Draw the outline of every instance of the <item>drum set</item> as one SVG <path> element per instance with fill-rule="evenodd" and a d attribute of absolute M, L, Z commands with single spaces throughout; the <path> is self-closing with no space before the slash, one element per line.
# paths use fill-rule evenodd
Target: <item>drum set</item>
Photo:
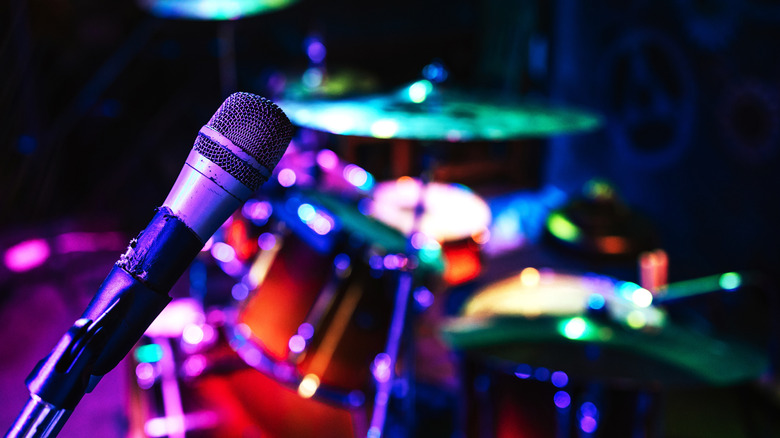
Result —
<path fill-rule="evenodd" d="M 492 214 L 489 200 L 462 183 L 431 180 L 431 170 L 378 182 L 369 172 L 327 148 L 302 148 L 295 143 L 279 164 L 270 183 L 219 229 L 190 270 L 191 296 L 176 299 L 147 332 L 132 356 L 131 431 L 149 437 L 454 436 L 605 436 L 608 403 L 593 394 L 605 394 L 605 388 L 631 388 L 644 397 L 677 385 L 723 386 L 756 378 L 768 369 L 768 357 L 745 342 L 697 331 L 676 321 L 664 307 L 672 294 L 706 293 L 659 283 L 648 288 L 607 275 L 519 263 L 497 276 L 491 270 L 492 259 L 482 249 L 491 238 Z M 392 94 L 350 100 L 280 101 L 303 137 L 312 131 L 378 139 L 429 142 L 507 141 L 559 132 L 578 132 L 598 127 L 598 118 L 585 112 L 465 98 L 463 93 L 446 93 L 429 83 L 413 93 L 419 82 Z M 646 436 L 660 436 L 658 410 L 646 408 L 630 427 Z M 740 274 L 730 273 L 725 283 L 711 290 L 738 289 Z M 468 297 L 458 305 L 452 305 L 452 291 Z M 631 403 L 648 406 L 639 395 Z"/>
<path fill-rule="evenodd" d="M 490 199 L 461 182 L 436 179 L 438 167 L 450 148 L 476 143 L 483 145 L 591 131 L 602 125 L 599 117 L 587 111 L 450 89 L 426 77 L 389 93 L 344 97 L 297 90 L 276 102 L 300 130 L 268 183 L 221 227 L 189 270 L 190 296 L 175 299 L 148 330 L 131 357 L 130 435 L 154 437 L 406 437 L 605 436 L 622 408 L 603 396 L 616 388 L 633 390 L 631 424 L 615 436 L 662 436 L 658 411 L 652 403 L 654 393 L 678 385 L 724 386 L 760 377 L 770 366 L 763 349 L 680 323 L 665 308 L 671 297 L 739 289 L 739 273 L 729 273 L 707 290 L 654 282 L 642 285 L 603 274 L 528 261 L 505 252 L 499 264 L 484 246 L 496 237 Z M 350 159 L 356 155 L 325 146 L 323 137 L 388 144 L 391 158 L 381 171 L 392 176 L 382 180 Z M 593 210 L 592 203 L 567 216 L 568 209 L 551 212 L 546 224 L 553 236 L 572 244 L 587 230 L 571 219 Z M 655 248 L 631 246 L 609 231 L 589 247 L 607 246 L 624 257 Z"/>

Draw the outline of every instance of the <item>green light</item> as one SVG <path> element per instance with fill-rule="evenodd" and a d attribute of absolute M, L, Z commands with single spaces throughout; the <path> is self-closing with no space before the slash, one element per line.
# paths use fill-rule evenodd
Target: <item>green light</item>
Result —
<path fill-rule="evenodd" d="M 233 20 L 243 17 L 271 12 L 288 6 L 298 0 L 265 0 L 261 1 L 255 0 L 138 0 L 142 7 L 149 10 L 154 15 L 165 18 L 182 18 L 204 20 Z"/>
<path fill-rule="evenodd" d="M 638 310 L 632 310 L 627 316 L 626 321 L 629 326 L 633 329 L 639 329 L 643 328 L 647 324 L 647 320 L 645 314 Z"/>
<path fill-rule="evenodd" d="M 610 199 L 614 197 L 614 190 L 611 185 L 607 182 L 602 180 L 596 179 L 592 179 L 586 183 L 584 189 L 585 195 L 592 199 Z"/>
<path fill-rule="evenodd" d="M 571 222 L 560 213 L 554 212 L 548 217 L 547 225 L 550 232 L 556 237 L 570 243 L 576 242 L 580 237 L 580 231 L 578 227 Z"/>
<path fill-rule="evenodd" d="M 432 92 L 433 86 L 431 82 L 427 80 L 422 80 L 415 82 L 409 86 L 408 91 L 410 101 L 417 103 L 421 103 L 426 100 L 428 95 Z"/>
<path fill-rule="evenodd" d="M 371 126 L 370 131 L 372 136 L 376 138 L 391 138 L 395 135 L 399 128 L 398 122 L 392 119 L 383 119 L 375 121 Z"/>
<path fill-rule="evenodd" d="M 729 272 L 721 275 L 718 282 L 721 288 L 730 291 L 736 289 L 742 285 L 742 279 L 741 275 L 735 272 Z"/>
<path fill-rule="evenodd" d="M 572 340 L 582 339 L 588 330 L 588 325 L 587 321 L 580 317 L 575 317 L 562 321 L 559 325 L 558 331 L 565 337 Z"/>
<path fill-rule="evenodd" d="M 441 257 L 441 249 L 439 245 L 433 246 L 427 245 L 418 251 L 418 256 L 422 263 L 433 263 Z"/>
<path fill-rule="evenodd" d="M 159 362 L 162 358 L 163 354 L 162 349 L 159 345 L 155 344 L 148 344 L 141 346 L 137 347 L 134 352 L 134 356 L 137 362 L 142 363 L 154 363 Z"/>

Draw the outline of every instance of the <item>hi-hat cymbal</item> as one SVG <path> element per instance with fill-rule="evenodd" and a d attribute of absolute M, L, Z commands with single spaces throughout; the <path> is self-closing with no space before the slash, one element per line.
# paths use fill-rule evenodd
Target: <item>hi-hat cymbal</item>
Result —
<path fill-rule="evenodd" d="M 757 378 L 766 371 L 769 364 L 767 356 L 743 340 L 727 339 L 693 329 L 671 320 L 664 310 L 651 304 L 651 294 L 633 283 L 617 281 L 609 277 L 592 275 L 579 276 L 529 268 L 518 275 L 493 283 L 478 291 L 465 305 L 461 315 L 448 321 L 442 329 L 445 340 L 456 349 L 467 351 L 484 358 L 558 369 L 578 378 L 635 385 L 726 385 Z"/>
<path fill-rule="evenodd" d="M 271 12 L 291 5 L 298 0 L 138 0 L 140 6 L 156 16 L 164 18 L 192 19 L 197 20 L 232 20 L 244 17 Z"/>
<path fill-rule="evenodd" d="M 421 80 L 390 94 L 379 94 L 350 99 L 333 101 L 317 100 L 284 100 L 277 102 L 294 124 L 308 128 L 344 135 L 415 140 L 462 142 L 469 141 L 495 141 L 548 136 L 589 131 L 600 126 L 601 120 L 597 115 L 577 109 L 535 102 L 505 100 L 499 97 L 487 97 L 463 91 L 439 89 L 426 80 Z"/>

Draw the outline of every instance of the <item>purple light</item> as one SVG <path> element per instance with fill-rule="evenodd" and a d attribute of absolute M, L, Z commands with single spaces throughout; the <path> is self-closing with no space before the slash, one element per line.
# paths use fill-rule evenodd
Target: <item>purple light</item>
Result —
<path fill-rule="evenodd" d="M 598 418 L 599 414 L 598 409 L 594 403 L 590 402 L 586 402 L 581 405 L 579 414 L 580 412 L 579 425 L 581 430 L 586 433 L 593 433 L 597 429 L 598 425 Z"/>
<path fill-rule="evenodd" d="M 374 255 L 369 258 L 369 264 L 372 269 L 379 270 L 383 269 L 384 265 L 384 258 L 378 255 Z"/>
<path fill-rule="evenodd" d="M 4 261 L 9 270 L 16 272 L 22 272 L 30 270 L 43 264 L 48 258 L 51 252 L 48 243 L 42 239 L 35 239 L 25 241 L 13 246 L 6 251 L 4 255 Z"/>
<path fill-rule="evenodd" d="M 432 292 L 428 289 L 424 287 L 420 287 L 414 291 L 414 298 L 418 305 L 424 309 L 428 308 L 433 304 L 434 300 L 434 296 Z"/>
<path fill-rule="evenodd" d="M 554 403 L 557 408 L 563 409 L 569 407 L 571 403 L 571 398 L 568 392 L 564 391 L 557 391 L 554 396 Z"/>
<path fill-rule="evenodd" d="M 249 288 L 245 284 L 241 283 L 237 283 L 232 287 L 231 292 L 232 297 L 236 300 L 239 301 L 246 299 L 249 293 Z"/>
<path fill-rule="evenodd" d="M 299 326 L 298 330 L 298 334 L 306 340 L 308 340 L 312 338 L 314 334 L 314 327 L 309 323 L 303 323 Z"/>
<path fill-rule="evenodd" d="M 420 232 L 415 232 L 411 238 L 411 243 L 413 248 L 419 250 L 425 247 L 429 240 L 428 236 Z"/>
<path fill-rule="evenodd" d="M 187 358 L 184 362 L 182 366 L 184 373 L 189 377 L 195 377 L 201 375 L 207 366 L 207 360 L 204 355 L 199 354 L 195 354 Z"/>
<path fill-rule="evenodd" d="M 377 382 L 388 382 L 391 376 L 391 360 L 390 356 L 386 353 L 379 353 L 373 362 L 372 372 Z"/>
<path fill-rule="evenodd" d="M 234 248 L 227 244 L 223 242 L 217 242 L 212 245 L 211 251 L 211 255 L 217 260 L 224 263 L 228 263 L 234 260 L 236 255 Z"/>
<path fill-rule="evenodd" d="M 390 270 L 394 270 L 400 268 L 402 264 L 402 257 L 395 254 L 389 254 L 384 257 L 383 261 L 383 265 L 386 269 Z"/>
<path fill-rule="evenodd" d="M 55 238 L 55 246 L 59 253 L 82 252 L 92 252 L 102 250 L 110 250 L 121 249 L 124 245 L 124 240 L 120 233 L 112 232 L 97 233 L 85 232 L 70 232 L 59 235 Z"/>
<path fill-rule="evenodd" d="M 318 234 L 323 236 L 329 233 L 333 228 L 333 224 L 332 220 L 328 217 L 321 214 L 317 214 L 315 218 L 306 224 L 311 228 Z"/>
<path fill-rule="evenodd" d="M 148 389 L 152 387 L 155 381 L 156 377 L 156 371 L 154 365 L 150 363 L 143 362 L 138 364 L 135 369 L 136 376 L 138 385 L 143 389 Z"/>
<path fill-rule="evenodd" d="M 353 185 L 357 187 L 363 187 L 368 181 L 368 174 L 365 170 L 358 166 L 354 164 L 349 164 L 344 167 L 343 174 L 344 178 Z"/>
<path fill-rule="evenodd" d="M 224 262 L 219 265 L 225 273 L 231 276 L 236 277 L 242 274 L 244 269 L 244 265 L 236 258 L 234 258 L 228 262 Z"/>
<path fill-rule="evenodd" d="M 273 209 L 270 202 L 251 199 L 246 202 L 242 208 L 242 213 L 246 218 L 256 222 L 264 223 L 271 216 Z"/>
<path fill-rule="evenodd" d="M 296 174 L 292 169 L 286 168 L 280 170 L 277 176 L 278 181 L 281 186 L 286 187 L 290 187 L 295 184 L 296 180 Z"/>
<path fill-rule="evenodd" d="M 562 388 L 567 385 L 569 380 L 568 376 L 565 372 L 561 371 L 554 371 L 551 376 L 551 382 L 555 387 Z"/>
<path fill-rule="evenodd" d="M 155 378 L 154 366 L 150 363 L 145 362 L 139 363 L 136 367 L 136 377 L 140 380 L 144 380 L 144 381 Z"/>
<path fill-rule="evenodd" d="M 302 335 L 296 334 L 291 337 L 288 342 L 288 347 L 291 352 L 296 354 L 300 353 L 304 351 L 306 347 L 306 341 Z"/>
<path fill-rule="evenodd" d="M 276 245 L 276 237 L 271 233 L 266 232 L 261 234 L 258 238 L 258 245 L 262 250 L 269 251 L 273 249 Z"/>
<path fill-rule="evenodd" d="M 526 364 L 521 364 L 516 367 L 515 374 L 518 378 L 525 379 L 527 379 L 531 377 L 533 370 L 533 369 L 530 365 Z"/>
<path fill-rule="evenodd" d="M 331 150 L 327 149 L 323 149 L 317 153 L 316 160 L 319 165 L 324 169 L 329 170 L 335 169 L 339 162 L 338 156 Z"/>
<path fill-rule="evenodd" d="M 583 417 L 580 421 L 580 428 L 583 432 L 588 433 L 594 433 L 597 428 L 598 424 L 596 419 L 592 417 Z"/>
<path fill-rule="evenodd" d="M 311 39 L 306 49 L 307 55 L 312 62 L 318 64 L 325 60 L 326 54 L 326 49 L 323 43 L 315 39 Z"/>

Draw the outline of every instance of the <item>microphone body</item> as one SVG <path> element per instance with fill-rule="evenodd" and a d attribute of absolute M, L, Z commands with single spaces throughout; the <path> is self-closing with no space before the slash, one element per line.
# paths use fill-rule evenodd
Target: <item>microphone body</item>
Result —
<path fill-rule="evenodd" d="M 63 336 L 50 354 L 38 363 L 26 380 L 31 396 L 16 421 L 7 432 L 6 437 L 47 437 L 56 435 L 85 393 L 90 392 L 104 375 L 112 369 L 126 356 L 148 327 L 171 300 L 168 293 L 220 225 L 267 180 L 290 142 L 292 127 L 286 116 L 276 105 L 261 97 L 247 93 L 235 93 L 229 96 L 196 138 L 195 144 L 169 194 L 148 225 L 129 245 L 127 250 L 113 267 L 82 315 Z"/>

